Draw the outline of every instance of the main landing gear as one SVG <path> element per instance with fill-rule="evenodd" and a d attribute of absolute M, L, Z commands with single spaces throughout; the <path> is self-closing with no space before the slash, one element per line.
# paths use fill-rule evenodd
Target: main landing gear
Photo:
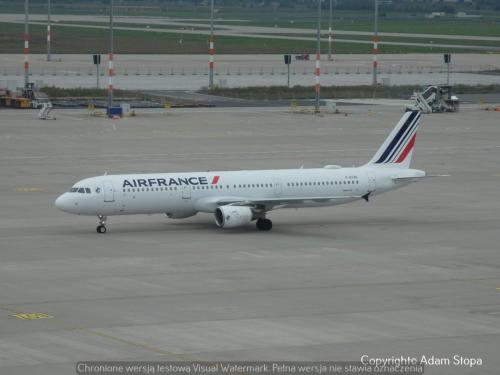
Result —
<path fill-rule="evenodd" d="M 99 223 L 99 224 L 96 229 L 97 233 L 106 233 L 106 216 L 100 215 L 98 215 Z"/>
<path fill-rule="evenodd" d="M 258 218 L 256 222 L 256 226 L 259 231 L 270 231 L 272 228 L 272 221 L 268 219 L 264 218 Z"/>

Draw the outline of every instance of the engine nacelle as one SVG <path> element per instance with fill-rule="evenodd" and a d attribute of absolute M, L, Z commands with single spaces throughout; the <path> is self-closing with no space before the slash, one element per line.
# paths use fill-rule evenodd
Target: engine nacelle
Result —
<path fill-rule="evenodd" d="M 218 227 L 225 228 L 230 228 L 242 226 L 247 224 L 251 222 L 253 218 L 253 213 L 252 209 L 248 207 L 236 206 L 221 206 L 216 209 L 214 214 L 216 223 Z"/>
<path fill-rule="evenodd" d="M 181 219 L 189 217 L 196 215 L 197 212 L 195 211 L 176 211 L 174 212 L 168 212 L 164 214 L 169 218 L 174 219 Z"/>

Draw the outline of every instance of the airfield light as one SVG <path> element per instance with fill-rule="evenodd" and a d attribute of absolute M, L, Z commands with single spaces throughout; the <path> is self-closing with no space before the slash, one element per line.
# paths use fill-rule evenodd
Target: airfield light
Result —
<path fill-rule="evenodd" d="M 320 39 L 321 17 L 321 1 L 323 0 L 318 0 L 318 9 L 317 30 L 316 37 L 317 41 L 316 52 L 316 58 L 315 79 L 315 111 L 317 114 L 320 110 Z"/>

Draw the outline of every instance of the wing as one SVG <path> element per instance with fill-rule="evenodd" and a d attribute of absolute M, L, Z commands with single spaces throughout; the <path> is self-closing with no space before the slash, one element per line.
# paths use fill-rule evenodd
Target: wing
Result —
<path fill-rule="evenodd" d="M 270 198 L 257 199 L 255 198 L 242 199 L 236 198 L 223 198 L 217 201 L 217 205 L 221 206 L 225 205 L 242 206 L 249 206 L 260 209 L 267 210 L 286 207 L 287 206 L 315 204 L 341 203 L 363 198 L 363 196 L 327 196 L 323 197 L 310 197 Z"/>

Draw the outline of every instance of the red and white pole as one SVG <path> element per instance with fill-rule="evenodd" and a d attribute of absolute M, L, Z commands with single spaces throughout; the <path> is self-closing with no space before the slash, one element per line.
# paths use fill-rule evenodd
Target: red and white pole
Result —
<path fill-rule="evenodd" d="M 211 13 L 210 28 L 209 51 L 209 88 L 212 89 L 214 88 L 214 81 L 213 83 L 214 75 L 214 59 L 215 51 L 214 44 L 215 40 L 214 35 L 214 0 L 211 0 Z"/>
<path fill-rule="evenodd" d="M 376 85 L 377 83 L 378 63 L 378 56 L 379 50 L 378 46 L 379 40 L 378 36 L 374 36 L 373 41 L 373 48 L 372 52 L 373 56 L 373 84 Z"/>
<path fill-rule="evenodd" d="M 315 78 L 315 91 L 317 96 L 319 96 L 320 92 L 320 53 L 317 53 L 316 56 Z"/>
<path fill-rule="evenodd" d="M 112 96 L 113 94 L 113 85 L 112 81 L 113 73 L 113 54 L 111 51 L 108 55 L 108 94 Z"/>
<path fill-rule="evenodd" d="M 112 117 L 111 113 L 111 109 L 113 104 L 113 83 L 112 79 L 114 66 L 113 65 L 113 0 L 110 0 L 110 7 L 109 30 L 109 41 L 108 62 L 108 117 Z"/>
<path fill-rule="evenodd" d="M 329 53 L 328 56 L 329 56 L 329 60 L 332 60 L 331 52 L 332 50 L 332 44 L 333 36 L 331 27 L 329 27 L 328 40 Z"/>
<path fill-rule="evenodd" d="M 317 0 L 318 2 L 318 17 L 317 22 L 316 39 L 316 56 L 315 79 L 315 113 L 319 113 L 320 109 L 320 63 L 321 51 L 320 46 L 321 11 L 321 0 Z"/>
<path fill-rule="evenodd" d="M 29 1 L 25 0 L 25 19 L 24 42 L 23 54 L 24 58 L 24 85 L 25 89 L 28 85 L 29 81 L 29 32 L 28 9 L 28 5 Z"/>
<path fill-rule="evenodd" d="M 214 65 L 214 57 L 215 53 L 214 42 L 214 34 L 210 35 L 209 46 L 209 74 L 210 72 L 209 81 L 209 86 L 212 90 L 213 89 L 213 85 Z"/>
<path fill-rule="evenodd" d="M 330 0 L 329 13 L 329 21 L 328 40 L 328 60 L 331 61 L 332 61 L 332 42 L 333 38 L 332 29 L 332 0 Z"/>
<path fill-rule="evenodd" d="M 48 9 L 47 28 L 47 61 L 51 61 L 51 2 L 52 1 L 48 0 Z"/>
<path fill-rule="evenodd" d="M 378 56 L 379 50 L 378 45 L 379 41 L 378 32 L 378 0 L 374 0 L 374 25 L 373 48 L 373 83 L 372 81 L 373 87 L 377 85 L 378 63 Z"/>

